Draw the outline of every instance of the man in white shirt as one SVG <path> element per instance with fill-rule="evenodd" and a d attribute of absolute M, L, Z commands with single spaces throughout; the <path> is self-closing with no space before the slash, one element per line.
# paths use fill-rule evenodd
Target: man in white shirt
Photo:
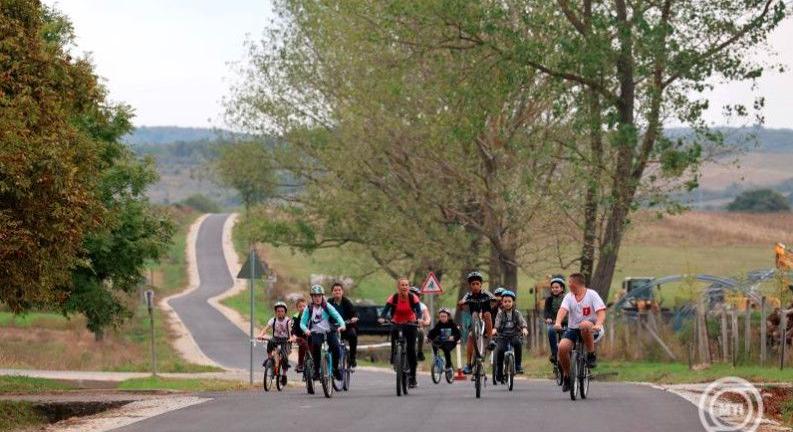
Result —
<path fill-rule="evenodd" d="M 596 368 L 595 341 L 603 330 L 603 326 L 606 316 L 606 307 L 602 299 L 597 292 L 586 287 L 584 276 L 578 272 L 569 276 L 568 283 L 570 290 L 563 300 L 555 321 L 555 329 L 561 330 L 564 318 L 569 315 L 568 322 L 568 327 L 559 344 L 559 362 L 563 371 L 564 379 L 563 391 L 568 391 L 571 384 L 569 376 L 570 364 L 570 354 L 574 345 L 579 338 L 583 339 L 587 352 L 587 363 L 590 368 Z"/>

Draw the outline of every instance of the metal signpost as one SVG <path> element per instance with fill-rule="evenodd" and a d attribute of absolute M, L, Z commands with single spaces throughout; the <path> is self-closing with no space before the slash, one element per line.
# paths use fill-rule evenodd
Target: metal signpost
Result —
<path fill-rule="evenodd" d="M 255 280 L 264 278 L 267 272 L 267 267 L 265 263 L 261 261 L 256 253 L 255 249 L 251 247 L 248 259 L 242 267 L 237 275 L 237 279 L 248 279 L 250 282 L 250 384 L 253 384 L 254 366 L 254 347 L 255 343 L 254 326 L 254 298 Z"/>
<path fill-rule="evenodd" d="M 154 291 L 151 289 L 147 289 L 144 294 L 150 320 L 150 339 L 151 363 L 152 375 L 157 376 L 156 354 L 155 345 L 155 339 L 154 320 L 153 316 L 154 302 Z"/>

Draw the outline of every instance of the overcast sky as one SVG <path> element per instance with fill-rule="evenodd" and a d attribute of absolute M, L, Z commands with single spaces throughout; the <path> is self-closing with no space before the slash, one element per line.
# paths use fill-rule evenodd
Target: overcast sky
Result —
<path fill-rule="evenodd" d="M 90 52 L 100 77 L 105 78 L 112 99 L 130 104 L 136 109 L 136 125 L 167 125 L 209 127 L 224 127 L 222 119 L 222 100 L 235 77 L 228 62 L 243 60 L 246 34 L 257 40 L 272 18 L 268 0 L 57 0 L 44 0 L 47 4 L 56 6 L 70 17 L 75 26 L 78 52 Z M 766 96 L 766 126 L 793 128 L 793 71 L 782 74 L 769 74 L 760 81 L 759 91 Z M 788 19 L 772 37 L 772 43 L 783 61 L 793 68 L 793 19 Z M 749 86 L 732 84 L 719 87 L 712 97 L 712 106 L 719 107 L 726 103 L 752 101 Z M 724 123 L 720 108 L 714 108 L 708 115 L 708 119 L 719 124 Z"/>

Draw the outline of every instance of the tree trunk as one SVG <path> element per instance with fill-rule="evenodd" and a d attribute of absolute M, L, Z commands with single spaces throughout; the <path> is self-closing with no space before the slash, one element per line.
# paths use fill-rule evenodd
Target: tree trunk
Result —
<path fill-rule="evenodd" d="M 495 246 L 491 244 L 490 246 L 489 267 L 489 273 L 488 277 L 490 292 L 497 288 L 503 286 L 502 267 L 503 267 L 500 253 Z"/>
<path fill-rule="evenodd" d="M 516 251 L 510 250 L 500 256 L 500 260 L 502 277 L 502 282 L 501 286 L 513 291 L 517 293 L 518 285 L 518 267 L 516 261 Z"/>
<path fill-rule="evenodd" d="M 590 171 L 585 199 L 585 217 L 583 233 L 583 242 L 581 254 L 580 272 L 585 276 L 587 286 L 591 285 L 594 267 L 597 235 L 597 220 L 598 200 L 600 185 L 600 174 L 603 153 L 601 126 L 602 122 L 601 115 L 601 109 L 599 97 L 595 91 L 589 90 L 590 144 Z"/>

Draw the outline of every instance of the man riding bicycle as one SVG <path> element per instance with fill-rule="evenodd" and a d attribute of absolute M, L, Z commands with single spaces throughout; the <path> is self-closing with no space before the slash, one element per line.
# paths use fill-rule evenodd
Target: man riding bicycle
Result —
<path fill-rule="evenodd" d="M 482 274 L 478 271 L 473 271 L 467 275 L 470 291 L 460 300 L 459 305 L 467 305 L 469 312 L 472 316 L 478 315 L 485 325 L 484 337 L 489 337 L 492 332 L 492 319 L 490 302 L 494 297 L 482 288 L 483 278 Z M 473 337 L 467 337 L 466 349 L 467 363 L 463 370 L 464 374 L 471 374 L 472 371 L 471 364 L 474 351 L 474 342 Z M 481 356 L 485 353 L 479 353 Z"/>
<path fill-rule="evenodd" d="M 403 334 L 406 341 L 406 352 L 410 370 L 409 386 L 413 388 L 417 386 L 416 375 L 417 362 L 416 351 L 417 326 L 407 325 L 416 323 L 421 316 L 420 302 L 417 296 L 409 291 L 410 287 L 410 282 L 405 278 L 400 278 L 397 282 L 397 288 L 398 292 L 389 297 L 378 321 L 384 323 L 390 317 L 391 322 L 395 325 L 391 332 L 391 358 L 393 359 L 399 329 L 395 326 L 402 326 Z"/>
<path fill-rule="evenodd" d="M 346 340 L 349 344 L 350 362 L 350 367 L 354 369 L 357 365 L 356 361 L 358 340 L 357 333 L 357 327 L 358 317 L 353 304 L 344 294 L 344 286 L 339 282 L 335 282 L 331 289 L 332 296 L 329 302 L 340 314 L 345 321 L 349 324 L 341 335 L 342 339 Z"/>
<path fill-rule="evenodd" d="M 323 287 L 319 285 L 315 285 L 310 288 L 311 304 L 303 311 L 300 327 L 309 339 L 314 368 L 313 379 L 319 379 L 320 373 L 322 342 L 326 339 L 333 361 L 333 375 L 338 380 L 342 380 L 338 365 L 341 352 L 336 328 L 343 332 L 345 328 L 344 320 L 334 307 L 326 302 Z M 335 322 L 337 327 L 332 324 L 331 320 Z"/>
<path fill-rule="evenodd" d="M 570 366 L 570 354 L 575 344 L 579 339 L 583 340 L 587 353 L 587 364 L 589 368 L 596 368 L 595 341 L 601 335 L 606 316 L 606 307 L 602 299 L 597 292 L 586 287 L 584 276 L 578 272 L 569 276 L 568 281 L 570 292 L 564 297 L 555 321 L 555 330 L 561 330 L 563 321 L 569 314 L 568 327 L 564 334 L 558 348 L 559 361 L 563 374 L 563 391 L 568 392 L 572 383 L 569 376 Z"/>

